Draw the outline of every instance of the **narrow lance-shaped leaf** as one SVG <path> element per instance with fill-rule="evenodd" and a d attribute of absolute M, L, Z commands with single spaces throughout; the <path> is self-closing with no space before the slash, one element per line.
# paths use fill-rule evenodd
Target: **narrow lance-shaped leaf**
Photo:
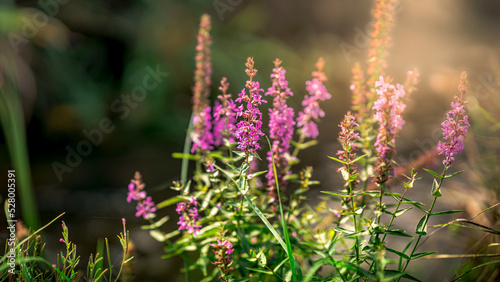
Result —
<path fill-rule="evenodd" d="M 440 191 L 440 188 L 438 183 L 436 179 L 433 179 L 432 190 L 432 195 L 435 197 L 441 197 L 442 195 Z"/>
<path fill-rule="evenodd" d="M 416 233 L 420 235 L 426 235 L 427 233 L 427 225 L 428 215 L 426 215 L 422 217 L 418 223 L 416 229 Z"/>

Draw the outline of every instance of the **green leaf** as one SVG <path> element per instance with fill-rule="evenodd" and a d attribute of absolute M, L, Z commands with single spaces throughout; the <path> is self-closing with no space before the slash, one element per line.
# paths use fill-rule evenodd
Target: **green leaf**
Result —
<path fill-rule="evenodd" d="M 227 165 L 226 163 L 227 166 L 236 172 L 240 171 L 239 170 L 238 168 L 228 163 Z"/>
<path fill-rule="evenodd" d="M 327 157 L 329 158 L 340 163 L 345 164 L 343 165 L 348 165 L 348 163 L 334 157 L 328 156 Z"/>
<path fill-rule="evenodd" d="M 268 270 L 264 269 L 253 268 L 247 267 L 248 270 L 261 273 L 269 275 L 273 275 L 273 272 Z"/>
<path fill-rule="evenodd" d="M 406 254 L 390 248 L 386 247 L 386 250 L 395 254 L 396 254 L 401 257 L 408 260 L 409 258 L 407 254 L 406 256 Z"/>
<path fill-rule="evenodd" d="M 169 220 L 169 216 L 166 216 L 164 217 L 150 225 L 145 225 L 141 226 L 141 229 L 144 230 L 154 229 L 158 228 L 163 225 L 163 224 Z"/>
<path fill-rule="evenodd" d="M 413 237 L 412 235 L 408 234 L 403 230 L 396 229 L 394 230 L 387 230 L 381 233 L 384 233 L 390 235 L 405 237 Z"/>
<path fill-rule="evenodd" d="M 322 259 L 320 260 L 315 262 L 314 264 L 309 270 L 304 278 L 303 282 L 310 282 L 316 272 L 323 266 L 328 259 Z"/>
<path fill-rule="evenodd" d="M 154 238 L 155 239 L 160 242 L 164 242 L 165 240 L 165 236 L 159 231 L 155 230 L 151 230 L 150 232 L 150 236 Z"/>
<path fill-rule="evenodd" d="M 395 278 L 402 277 L 407 278 L 407 279 L 421 282 L 418 279 L 403 272 L 401 272 L 393 270 L 384 270 L 385 279 L 381 281 L 393 281 L 398 280 Z"/>
<path fill-rule="evenodd" d="M 363 158 L 367 156 L 367 154 L 365 154 L 355 159 L 348 164 L 351 164 L 356 163 L 357 162 Z"/>
<path fill-rule="evenodd" d="M 436 251 L 432 252 L 428 252 L 422 253 L 413 254 L 411 258 L 411 260 L 413 260 L 426 256 L 436 253 Z"/>
<path fill-rule="evenodd" d="M 351 196 L 347 194 L 343 194 L 337 193 L 326 191 L 319 191 L 322 193 L 334 196 L 341 197 L 351 197 Z"/>
<path fill-rule="evenodd" d="M 407 274 L 405 274 L 401 277 L 408 279 L 409 280 L 420 282 L 422 282 L 422 281 L 416 278 L 411 275 Z"/>
<path fill-rule="evenodd" d="M 241 151 L 234 151 L 232 152 L 240 157 L 244 157 L 242 158 L 246 157 L 246 156 L 245 152 Z"/>
<path fill-rule="evenodd" d="M 465 212 L 465 210 L 451 210 L 449 211 L 445 211 L 432 213 L 429 215 L 440 215 L 451 214 L 456 213 Z"/>
<path fill-rule="evenodd" d="M 263 250 L 260 250 L 258 254 L 256 256 L 258 264 L 261 267 L 265 267 L 267 264 L 267 259 L 264 253 L 263 254 Z"/>
<path fill-rule="evenodd" d="M 176 159 L 182 159 L 187 158 L 185 159 L 196 161 L 201 159 L 200 156 L 196 155 L 195 155 L 180 153 L 176 152 L 178 153 L 172 153 L 172 157 Z"/>
<path fill-rule="evenodd" d="M 282 265 L 288 261 L 289 257 L 287 257 L 279 263 L 273 270 L 274 272 L 278 272 L 278 271 L 281 267 Z"/>
<path fill-rule="evenodd" d="M 479 265 L 474 267 L 463 273 L 459 276 L 458 275 L 457 279 L 460 278 L 470 272 L 474 270 L 485 266 L 491 264 L 495 264 L 500 263 L 500 260 L 493 260 L 495 261 L 490 261 Z"/>
<path fill-rule="evenodd" d="M 399 210 L 394 213 L 394 216 L 397 217 L 401 216 L 402 215 L 407 211 L 413 209 L 411 208 L 407 208 L 405 209 Z"/>
<path fill-rule="evenodd" d="M 159 209 L 164 208 L 171 205 L 175 204 L 184 200 L 185 198 L 182 196 L 176 196 L 161 202 L 156 205 L 156 208 Z"/>
<path fill-rule="evenodd" d="M 248 178 L 249 180 L 260 175 L 267 173 L 267 170 L 263 171 L 262 171 L 251 174 L 248 175 Z"/>
<path fill-rule="evenodd" d="M 284 281 L 287 282 L 293 281 L 292 280 L 292 271 L 290 270 L 286 273 Z"/>
<path fill-rule="evenodd" d="M 202 209 L 206 209 L 208 206 L 212 197 L 213 193 L 213 191 L 215 190 L 212 189 L 208 190 L 208 191 L 204 193 L 204 199 L 201 205 Z"/>
<path fill-rule="evenodd" d="M 350 177 L 347 171 L 343 169 L 339 170 L 341 171 L 342 176 L 344 180 L 344 181 L 348 181 L 348 180 Z"/>
<path fill-rule="evenodd" d="M 352 234 L 354 233 L 354 231 L 348 230 L 342 227 L 334 227 L 333 229 L 337 232 L 341 233 Z"/>
<path fill-rule="evenodd" d="M 438 178 L 442 178 L 442 176 L 431 170 L 424 168 L 422 169 L 429 173 Z"/>
<path fill-rule="evenodd" d="M 441 197 L 442 195 L 440 191 L 439 183 L 438 183 L 436 179 L 433 179 L 432 190 L 432 195 L 435 197 Z"/>
<path fill-rule="evenodd" d="M 351 175 L 347 180 L 347 182 L 354 182 L 359 174 L 360 173 L 358 173 Z"/>
<path fill-rule="evenodd" d="M 405 188 L 407 189 L 411 189 L 413 186 L 405 182 L 403 183 Z"/>
<path fill-rule="evenodd" d="M 426 215 L 422 217 L 418 223 L 416 229 L 416 233 L 420 235 L 426 235 L 427 233 L 427 223 L 429 215 Z"/>
<path fill-rule="evenodd" d="M 292 141 L 292 144 L 300 150 L 303 150 L 313 146 L 317 144 L 317 140 L 312 140 L 305 143 L 299 143 Z"/>
<path fill-rule="evenodd" d="M 444 179 L 450 178 L 460 174 L 464 172 L 465 171 L 459 171 L 452 174 L 448 175 L 445 175 Z"/>
<path fill-rule="evenodd" d="M 179 230 L 175 230 L 171 232 L 164 235 L 164 239 L 167 240 L 171 238 L 180 234 L 180 231 Z"/>

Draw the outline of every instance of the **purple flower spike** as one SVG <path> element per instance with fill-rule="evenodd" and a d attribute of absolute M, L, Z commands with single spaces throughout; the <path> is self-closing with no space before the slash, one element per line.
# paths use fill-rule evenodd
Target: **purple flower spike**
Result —
<path fill-rule="evenodd" d="M 375 144 L 376 149 L 382 158 L 389 162 L 392 157 L 388 153 L 391 149 L 390 143 L 394 144 L 395 142 L 396 133 L 401 129 L 405 122 L 402 118 L 402 114 L 407 106 L 401 101 L 405 94 L 404 87 L 398 84 L 395 86 L 389 83 L 385 83 L 383 77 L 380 77 L 380 80 L 375 82 L 376 91 L 379 96 L 378 100 L 374 104 L 373 108 L 376 112 L 374 116 L 380 123 L 379 132 Z"/>
<path fill-rule="evenodd" d="M 223 274 L 218 278 L 223 281 L 230 281 L 225 278 L 227 277 L 233 269 L 231 265 L 232 263 L 231 255 L 234 251 L 232 243 L 226 239 L 217 239 L 217 244 L 210 244 L 210 246 L 216 250 L 212 250 L 216 256 L 217 260 L 211 264 L 216 265 Z"/>
<path fill-rule="evenodd" d="M 127 202 L 134 200 L 138 202 L 136 208 L 137 212 L 135 213 L 136 217 L 142 217 L 146 219 L 154 218 L 156 209 L 155 204 L 152 200 L 152 198 L 147 195 L 146 191 L 144 191 L 145 185 L 142 181 L 142 177 L 140 173 L 136 172 L 128 187 L 129 192 L 128 193 Z"/>
<path fill-rule="evenodd" d="M 253 68 L 254 64 L 253 58 L 249 57 L 246 64 L 247 67 L 246 72 L 250 78 L 246 83 L 246 87 L 250 93 L 248 95 L 244 89 L 243 89 L 236 100 L 240 104 L 237 109 L 237 116 L 243 118 L 237 124 L 236 137 L 238 140 L 238 144 L 237 148 L 245 152 L 246 156 L 250 153 L 255 153 L 256 150 L 260 149 L 259 141 L 259 137 L 265 134 L 261 131 L 262 123 L 262 114 L 259 109 L 258 106 L 267 101 L 262 100 L 262 96 L 259 92 L 263 92 L 258 82 L 252 80 L 257 72 L 257 70 Z M 246 102 L 246 108 L 242 105 Z"/>
<path fill-rule="evenodd" d="M 201 217 L 198 212 L 197 206 L 197 202 L 195 197 L 191 195 L 190 199 L 183 202 L 178 203 L 176 210 L 179 215 L 180 215 L 178 223 L 179 227 L 178 230 L 187 230 L 190 234 L 191 232 L 195 238 L 202 226 L 195 223 L 201 219 Z"/>
<path fill-rule="evenodd" d="M 193 116 L 194 129 L 191 136 L 191 139 L 193 143 L 191 150 L 191 153 L 194 153 L 197 149 L 205 151 L 213 149 L 212 145 L 213 141 L 213 136 L 211 132 L 212 123 L 211 122 L 211 109 L 208 105 L 204 110 L 197 115 Z"/>
<path fill-rule="evenodd" d="M 306 89 L 310 95 L 305 95 L 302 104 L 304 108 L 303 111 L 298 114 L 297 125 L 303 135 L 308 138 L 316 139 L 319 134 L 317 125 L 317 121 L 325 115 L 324 111 L 319 107 L 319 101 L 324 101 L 331 98 L 331 94 L 327 92 L 327 90 L 323 83 L 327 78 L 322 70 L 324 66 L 324 61 L 321 57 L 316 64 L 318 70 L 313 72 L 314 79 L 306 82 Z"/>
<path fill-rule="evenodd" d="M 391 162 L 396 152 L 395 147 L 395 141 L 397 133 L 401 129 L 405 122 L 402 118 L 402 114 L 407 106 L 401 101 L 405 94 L 404 86 L 397 84 L 396 86 L 385 82 L 383 77 L 381 75 L 379 81 L 375 81 L 375 85 L 378 98 L 373 107 L 375 111 L 374 117 L 379 123 L 379 128 L 375 143 L 375 148 L 378 153 L 378 162 L 376 170 L 377 176 L 376 183 L 383 184 L 394 175 L 393 168 Z"/>
<path fill-rule="evenodd" d="M 448 142 L 438 142 L 438 155 L 446 155 L 443 164 L 448 167 L 451 167 L 455 159 L 454 156 L 461 153 L 464 148 L 464 144 L 463 141 L 470 126 L 467 114 L 466 116 L 465 106 L 468 102 L 463 100 L 463 95 L 465 94 L 466 90 L 465 86 L 467 78 L 467 73 L 462 72 L 459 88 L 461 95 L 459 99 L 456 95 L 454 98 L 456 102 L 451 102 L 452 109 L 446 115 L 447 119 L 441 123 L 444 138 Z"/>
<path fill-rule="evenodd" d="M 271 150 L 268 154 L 267 159 L 269 163 L 268 167 L 268 171 L 266 175 L 269 193 L 272 197 L 276 197 L 276 187 L 272 161 L 274 160 L 279 183 L 282 188 L 286 187 L 286 183 L 282 178 L 290 172 L 283 171 L 287 168 L 290 158 L 289 148 L 293 135 L 295 122 L 294 119 L 294 110 L 286 104 L 286 99 L 293 94 L 288 86 L 288 82 L 285 77 L 286 71 L 281 65 L 281 60 L 275 59 L 275 67 L 271 75 L 272 85 L 265 94 L 273 96 L 273 108 L 269 109 L 269 122 L 270 134 L 269 136 L 272 140 L 272 146 Z"/>
<path fill-rule="evenodd" d="M 356 123 L 356 119 L 349 111 L 339 125 L 340 129 L 338 140 L 342 147 L 337 153 L 338 158 L 346 162 L 343 166 L 338 169 L 338 171 L 345 173 L 349 175 L 355 175 L 357 166 L 355 163 L 351 163 L 355 158 L 355 152 L 358 148 L 357 147 L 356 142 L 360 137 L 359 133 L 355 132 L 355 127 L 360 126 Z M 355 185 L 359 182 L 356 180 L 353 182 L 346 182 L 346 188 L 352 189 L 351 185 Z"/>
<path fill-rule="evenodd" d="M 211 20 L 209 15 L 203 14 L 200 20 L 199 32 L 197 38 L 198 43 L 196 47 L 197 54 L 195 58 L 196 66 L 194 73 L 194 79 L 195 83 L 193 89 L 193 118 L 192 120 L 194 129 L 191 135 L 192 146 L 191 151 L 193 153 L 198 150 L 205 151 L 212 149 L 213 138 L 211 132 L 211 110 L 208 99 L 210 92 L 212 69 L 210 53 L 211 54 L 210 46 L 211 44 L 211 38 L 209 33 L 211 28 Z"/>
<path fill-rule="evenodd" d="M 129 190 L 127 198 L 127 202 L 129 202 L 129 204 L 132 200 L 139 201 L 143 200 L 146 196 L 146 192 L 139 189 L 140 186 L 136 186 L 134 183 L 130 183 L 128 187 Z"/>
<path fill-rule="evenodd" d="M 137 217 L 143 216 L 143 218 L 147 219 L 152 217 L 155 211 L 156 211 L 155 204 L 152 200 L 150 196 L 147 196 L 145 200 L 139 203 L 136 208 L 137 209 L 136 216 Z"/>
<path fill-rule="evenodd" d="M 226 94 L 229 84 L 224 76 L 221 81 L 221 86 L 218 88 L 222 91 L 222 95 L 217 96 L 219 100 L 215 102 L 215 105 L 213 111 L 214 120 L 213 121 L 213 132 L 214 130 L 213 141 L 215 146 L 219 146 L 223 145 L 224 137 L 230 144 L 235 142 L 236 120 L 236 114 L 237 110 L 234 102 L 231 98 L 231 94 Z"/>

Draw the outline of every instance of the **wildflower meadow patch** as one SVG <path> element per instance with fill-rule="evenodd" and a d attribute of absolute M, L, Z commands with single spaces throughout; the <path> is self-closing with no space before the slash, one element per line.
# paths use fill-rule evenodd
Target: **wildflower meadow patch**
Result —
<path fill-rule="evenodd" d="M 326 62 L 320 57 L 310 80 L 305 82 L 305 93 L 301 109 L 294 109 L 287 104 L 288 98 L 304 90 L 290 90 L 283 61 L 277 58 L 270 75 L 271 87 L 264 91 L 256 79 L 258 58 L 248 57 L 245 64 L 248 79 L 235 99 L 228 92 L 230 85 L 226 77 L 222 77 L 216 101 L 211 107 L 210 94 L 212 63 L 210 56 L 210 17 L 202 15 L 196 50 L 195 85 L 193 89 L 193 114 L 184 153 L 173 154 L 184 163 L 192 162 L 196 165 L 191 178 L 184 169 L 181 179 L 171 186 L 179 195 L 156 204 L 158 210 L 174 205 L 179 216 L 178 230 L 165 231 L 160 227 L 168 218 L 157 219 L 154 213 L 148 214 L 150 234 L 165 245 L 165 257 L 181 256 L 185 263 L 184 273 L 187 281 L 192 271 L 201 271 L 205 281 L 219 280 L 224 281 L 398 281 L 402 279 L 419 281 L 419 274 L 411 271 L 412 261 L 434 255 L 436 252 L 418 252 L 422 239 L 428 236 L 429 218 L 462 212 L 462 210 L 434 211 L 443 183 L 462 172 L 451 170 L 456 156 L 462 153 L 469 125 L 466 109 L 467 99 L 466 89 L 467 73 L 462 73 L 458 83 L 459 93 L 442 123 L 443 140 L 438 143 L 436 154 L 443 157 L 441 174 L 425 168 L 414 167 L 401 185 L 395 182 L 398 165 L 395 161 L 397 137 L 405 124 L 404 116 L 407 98 L 416 91 L 419 75 L 418 70 L 408 71 L 406 81 L 400 84 L 385 74 L 388 49 L 391 44 L 390 32 L 393 25 L 394 1 L 377 1 L 366 73 L 358 62 L 353 68 L 352 93 L 352 107 L 341 122 L 338 140 L 342 149 L 329 157 L 338 164 L 338 172 L 344 180 L 344 186 L 321 192 L 327 200 L 338 203 L 339 209 L 311 207 L 305 192 L 319 183 L 313 179 L 313 167 L 296 170 L 302 152 L 315 145 L 319 133 L 318 124 L 325 115 L 320 103 L 334 97 L 323 84 L 327 79 L 324 69 Z M 420 173 L 429 173 L 434 179 L 428 192 L 433 196 L 432 204 L 407 199 L 406 194 L 414 185 Z M 395 229 L 395 222 L 405 220 L 406 211 L 416 209 L 423 215 L 413 230 Z M 397 249 L 390 242 L 400 236 L 405 247 Z M 267 113 L 260 109 L 265 102 L 271 104 Z M 398 184 L 404 188 L 403 194 L 393 192 Z M 263 117 L 268 113 L 268 127 L 263 127 Z M 137 205 L 138 214 L 143 210 L 143 205 Z M 386 204 L 389 198 L 397 204 Z"/>

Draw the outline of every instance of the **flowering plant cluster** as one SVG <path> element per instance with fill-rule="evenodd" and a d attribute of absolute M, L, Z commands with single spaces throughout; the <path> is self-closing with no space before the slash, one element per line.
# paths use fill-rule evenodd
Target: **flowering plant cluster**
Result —
<path fill-rule="evenodd" d="M 198 206 L 196 198 L 192 195 L 189 200 L 184 201 L 177 204 L 176 212 L 180 215 L 178 224 L 179 226 L 178 230 L 182 230 L 186 229 L 188 232 L 192 233 L 195 238 L 198 232 L 201 226 L 196 224 L 197 221 L 200 220 L 200 216 L 198 212 L 197 206 Z"/>
<path fill-rule="evenodd" d="M 461 211 L 433 211 L 445 180 L 460 173 L 446 174 L 462 150 L 469 123 L 465 107 L 466 77 L 464 72 L 459 85 L 460 98 L 456 97 L 442 125 L 444 141 L 438 144 L 436 157 L 444 156 L 442 174 L 423 168 L 433 179 L 431 191 L 434 200 L 427 210 L 424 203 L 408 199 L 406 195 L 416 182 L 419 166 L 413 167 L 408 176 L 402 174 L 394 160 L 398 135 L 405 124 L 403 117 L 408 97 L 416 90 L 419 74 L 417 70 L 409 71 L 403 84 L 393 83 L 392 78 L 385 74 L 387 49 L 391 42 L 390 33 L 394 20 L 394 1 L 377 0 L 373 14 L 375 18 L 366 70 L 358 62 L 353 69 L 352 90 L 352 108 L 339 123 L 340 131 L 338 137 L 340 148 L 332 159 L 340 164 L 337 171 L 343 180 L 343 185 L 327 188 L 321 202 L 314 208 L 306 200 L 308 190 L 319 182 L 312 179 L 313 167 L 297 168 L 300 152 L 316 144 L 319 133 L 318 124 L 326 116 L 321 103 L 333 97 L 327 90 L 324 58 L 319 58 L 311 80 L 305 82 L 304 90 L 290 88 L 282 60 L 276 59 L 270 74 L 269 87 L 264 91 L 264 80 L 258 80 L 255 59 L 249 56 L 245 63 L 248 79 L 236 99 L 232 99 L 227 78 L 221 78 L 220 92 L 212 108 L 210 98 L 211 69 L 209 43 L 210 18 L 202 15 L 197 47 L 192 126 L 183 153 L 173 154 L 184 162 L 181 178 L 170 187 L 181 194 L 144 209 L 144 202 L 153 202 L 145 196 L 144 185 L 137 173 L 129 188 L 129 200 L 139 200 L 138 215 L 150 220 L 149 228 L 153 237 L 166 245 L 164 258 L 182 255 L 186 266 L 183 270 L 188 281 L 191 272 L 197 269 L 205 281 L 334 281 L 398 281 L 402 279 L 419 280 L 409 267 L 415 259 L 432 256 L 434 252 L 416 253 L 422 238 L 426 236 L 430 216 L 456 213 Z M 166 231 L 160 227 L 170 218 L 166 217 L 153 221 L 152 215 L 157 211 L 177 204 L 178 230 Z M 399 219 L 411 209 L 424 213 L 413 231 L 395 228 Z M 303 94 L 302 108 L 296 112 L 287 102 Z M 398 250 L 391 239 L 406 240 L 404 249 Z M 188 177 L 188 161 L 195 163 L 192 179 Z M 400 185 L 394 179 L 406 177 L 407 181 Z M 266 110 L 268 114 L 268 123 L 264 124 Z M 397 188 L 403 188 L 403 193 L 397 193 Z M 394 204 L 385 204 L 389 198 Z"/>
<path fill-rule="evenodd" d="M 155 216 L 154 212 L 156 211 L 155 204 L 150 196 L 149 197 L 144 189 L 146 185 L 142 181 L 142 177 L 140 173 L 136 172 L 128 187 L 129 193 L 128 191 L 127 202 L 131 203 L 132 199 L 138 202 L 136 207 L 137 211 L 136 213 L 136 217 L 142 217 L 146 219 L 153 218 Z"/>

